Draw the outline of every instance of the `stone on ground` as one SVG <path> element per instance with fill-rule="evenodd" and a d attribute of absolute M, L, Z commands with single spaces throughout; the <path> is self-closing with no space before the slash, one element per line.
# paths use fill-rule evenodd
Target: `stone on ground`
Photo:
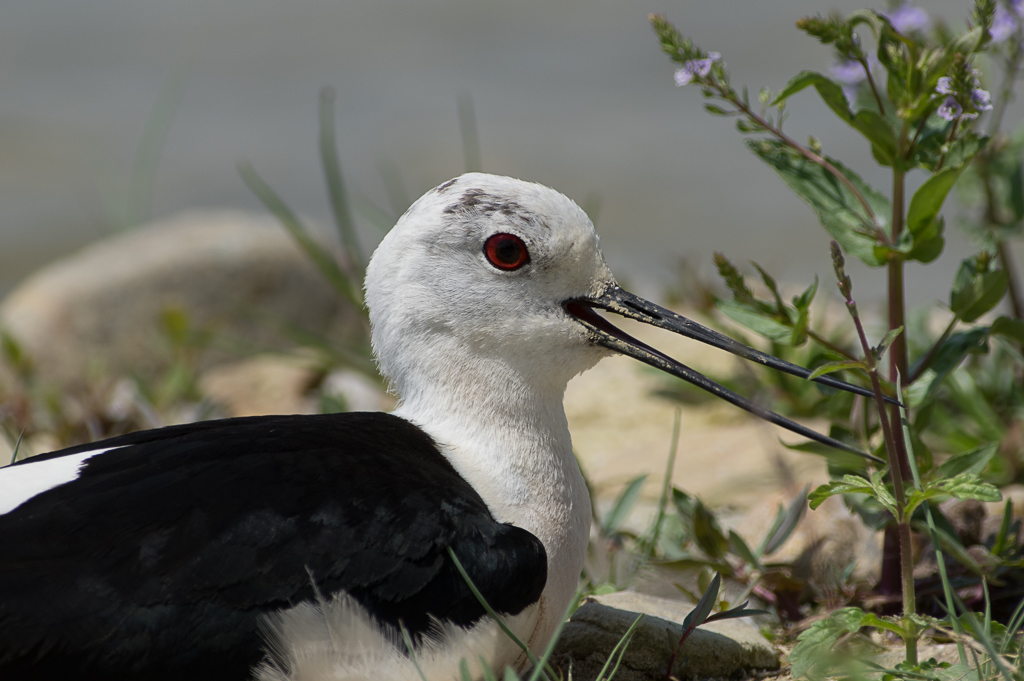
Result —
<path fill-rule="evenodd" d="M 574 680 L 589 681 L 596 679 L 612 650 L 640 613 L 644 615 L 634 634 L 615 677 L 616 681 L 660 681 L 664 679 L 667 665 L 682 633 L 681 623 L 693 607 L 685 603 L 631 592 L 621 592 L 590 598 L 574 613 L 564 630 L 555 652 L 555 663 L 566 671 L 571 659 Z M 678 653 L 672 672 L 679 680 L 746 676 L 754 670 L 774 670 L 780 667 L 779 655 L 750 621 L 738 619 L 710 623 L 700 627 L 691 634 Z"/>

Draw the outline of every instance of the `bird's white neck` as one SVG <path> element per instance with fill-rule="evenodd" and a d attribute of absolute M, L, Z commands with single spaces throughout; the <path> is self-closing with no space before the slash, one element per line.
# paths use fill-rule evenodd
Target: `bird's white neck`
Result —
<path fill-rule="evenodd" d="M 518 368 L 513 362 L 478 355 L 454 371 L 449 368 L 438 375 L 421 365 L 415 376 L 406 375 L 399 386 L 404 401 L 394 413 L 417 424 L 433 437 L 456 470 L 477 490 L 498 521 L 511 523 L 536 535 L 546 547 L 548 562 L 548 581 L 544 591 L 541 618 L 553 628 L 577 588 L 589 535 L 591 508 L 589 494 L 573 453 L 562 401 L 566 384 L 575 372 L 567 368 L 538 376 L 526 362 Z M 544 625 L 537 632 L 543 645 L 550 633 Z"/>

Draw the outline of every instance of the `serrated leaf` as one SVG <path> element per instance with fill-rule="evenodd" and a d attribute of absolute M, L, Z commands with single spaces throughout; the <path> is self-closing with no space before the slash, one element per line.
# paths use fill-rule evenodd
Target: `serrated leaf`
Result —
<path fill-rule="evenodd" d="M 873 471 L 870 476 L 873 495 L 894 517 L 898 517 L 896 500 L 884 482 L 884 475 L 882 471 Z"/>
<path fill-rule="evenodd" d="M 821 224 L 842 247 L 845 252 L 858 258 L 870 266 L 879 266 L 886 263 L 876 255 L 876 230 L 886 230 L 892 207 L 887 198 L 864 182 L 857 174 L 832 158 L 827 159 L 860 193 L 871 208 L 874 220 L 866 213 L 858 198 L 833 174 L 777 141 L 760 139 L 747 141 L 748 147 L 777 172 L 786 184 L 813 209 Z"/>
<path fill-rule="evenodd" d="M 965 472 L 950 479 L 936 481 L 933 485 L 938 489 L 961 500 L 972 499 L 988 502 L 997 502 L 1002 500 L 1001 494 L 995 486 L 982 480 L 977 474 Z"/>
<path fill-rule="evenodd" d="M 617 499 L 612 509 L 604 520 L 602 531 L 608 536 L 618 531 L 627 518 L 638 498 L 648 474 L 644 474 L 632 479 Z"/>
<path fill-rule="evenodd" d="M 896 634 L 902 638 L 908 633 L 898 624 L 893 620 L 896 618 L 883 618 L 871 613 L 865 613 L 861 621 L 861 626 L 870 626 L 889 631 Z"/>
<path fill-rule="evenodd" d="M 990 328 L 991 333 L 1015 340 L 1019 343 L 1024 344 L 1024 320 L 1011 318 L 1004 316 L 999 316 L 992 324 Z"/>
<path fill-rule="evenodd" d="M 950 479 L 962 473 L 979 474 L 998 451 L 999 442 L 993 442 L 954 456 L 945 461 L 935 472 L 935 479 Z"/>
<path fill-rule="evenodd" d="M 734 321 L 771 340 L 780 341 L 788 339 L 791 335 L 791 329 L 787 326 L 751 306 L 736 301 L 718 300 L 715 305 L 721 312 Z"/>
<path fill-rule="evenodd" d="M 865 613 L 859 608 L 848 607 L 834 611 L 828 618 L 814 623 L 798 636 L 797 642 L 789 656 L 793 678 L 811 677 L 815 678 L 824 674 L 828 668 L 833 647 L 843 635 L 859 631 Z"/>
<path fill-rule="evenodd" d="M 843 476 L 842 480 L 834 480 L 820 486 L 810 493 L 808 497 L 811 510 L 817 509 L 827 498 L 840 494 L 861 494 L 874 495 L 874 490 L 870 481 L 860 476 L 847 474 Z"/>

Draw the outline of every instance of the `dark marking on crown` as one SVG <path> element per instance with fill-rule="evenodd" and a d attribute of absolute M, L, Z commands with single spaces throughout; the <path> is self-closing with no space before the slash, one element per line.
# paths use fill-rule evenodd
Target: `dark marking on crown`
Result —
<path fill-rule="evenodd" d="M 444 194 L 451 186 L 457 182 L 458 178 L 454 178 L 449 180 L 435 188 L 435 191 L 440 194 Z"/>
<path fill-rule="evenodd" d="M 497 214 L 533 223 L 536 219 L 533 213 L 514 200 L 490 194 L 481 189 L 472 188 L 466 190 L 459 200 L 446 207 L 443 212 L 447 215 L 457 216 L 466 218 L 475 216 L 488 217 Z"/>

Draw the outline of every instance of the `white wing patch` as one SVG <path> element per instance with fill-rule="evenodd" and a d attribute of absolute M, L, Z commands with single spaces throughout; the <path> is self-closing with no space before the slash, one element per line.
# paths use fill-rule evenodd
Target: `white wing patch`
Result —
<path fill-rule="evenodd" d="M 8 513 L 39 494 L 76 479 L 85 461 L 92 457 L 119 447 L 108 447 L 31 463 L 0 468 L 0 515 Z"/>

